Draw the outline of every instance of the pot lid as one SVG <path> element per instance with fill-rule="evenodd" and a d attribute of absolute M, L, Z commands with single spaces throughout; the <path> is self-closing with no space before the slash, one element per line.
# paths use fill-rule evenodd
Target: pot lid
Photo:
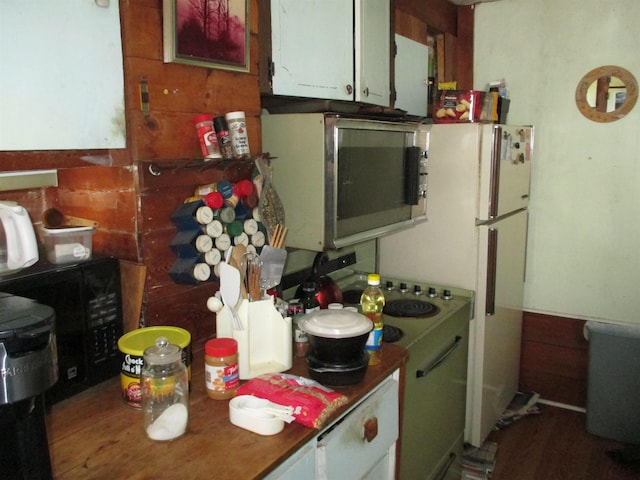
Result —
<path fill-rule="evenodd" d="M 366 317 L 360 313 L 344 310 L 318 310 L 302 316 L 298 321 L 299 327 L 304 331 L 309 334 L 327 338 L 346 338 L 358 336 L 368 333 L 373 327 L 373 323 Z"/>

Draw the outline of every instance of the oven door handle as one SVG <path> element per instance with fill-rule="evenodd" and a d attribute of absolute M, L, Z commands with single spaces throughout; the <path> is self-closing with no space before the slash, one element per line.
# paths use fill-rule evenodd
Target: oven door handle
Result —
<path fill-rule="evenodd" d="M 426 376 L 446 361 L 446 359 L 452 355 L 456 349 L 460 346 L 462 338 L 461 336 L 456 336 L 451 346 L 447 350 L 428 366 L 424 369 L 416 371 L 416 378 L 422 378 Z"/>

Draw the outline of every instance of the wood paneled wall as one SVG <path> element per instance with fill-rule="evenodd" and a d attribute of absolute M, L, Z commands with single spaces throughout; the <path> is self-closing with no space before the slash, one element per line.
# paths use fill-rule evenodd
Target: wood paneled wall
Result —
<path fill-rule="evenodd" d="M 523 324 L 520 379 L 520 390 L 526 392 L 534 391 L 540 394 L 544 399 L 580 407 L 586 407 L 588 352 L 588 343 L 583 335 L 584 321 L 568 318 L 525 312 L 523 316 Z"/>
<path fill-rule="evenodd" d="M 257 0 L 250 0 L 250 72 L 242 73 L 163 62 L 162 0 L 120 1 L 120 7 L 124 63 L 127 148 L 117 150 L 22 152 L 0 152 L 2 170 L 57 168 L 59 173 L 59 187 L 6 193 L 0 198 L 18 201 L 28 209 L 36 225 L 45 209 L 54 206 L 68 214 L 93 219 L 100 223 L 94 238 L 94 253 L 111 255 L 146 267 L 142 313 L 142 321 L 147 325 L 175 325 L 187 328 L 195 339 L 204 339 L 214 334 L 214 315 L 206 309 L 206 300 L 219 287 L 215 281 L 197 286 L 176 285 L 168 276 L 168 271 L 175 258 L 168 245 L 176 232 L 169 216 L 184 199 L 191 195 L 196 185 L 212 183 L 224 178 L 233 181 L 251 174 L 245 165 L 227 168 L 177 169 L 163 171 L 161 176 L 153 178 L 146 169 L 150 160 L 160 165 L 172 164 L 181 159 L 199 159 L 201 155 L 193 121 L 195 115 L 203 113 L 218 115 L 237 110 L 245 111 L 252 154 L 261 152 L 260 101 L 258 87 Z M 149 113 L 143 114 L 140 99 L 140 84 L 145 81 L 149 94 Z"/>
<path fill-rule="evenodd" d="M 395 27 L 397 33 L 418 42 L 427 44 L 426 38 L 428 34 L 437 38 L 438 58 L 438 69 L 439 81 L 457 81 L 458 89 L 473 89 L 473 45 L 474 23 L 474 9 L 473 5 L 465 6 L 455 6 L 446 0 L 395 0 Z"/>
<path fill-rule="evenodd" d="M 45 209 L 54 206 L 69 214 L 93 219 L 100 222 L 94 240 L 94 253 L 113 255 L 134 265 L 138 264 L 146 267 L 142 312 L 142 319 L 145 325 L 177 325 L 188 329 L 196 340 L 206 338 L 214 334 L 214 317 L 205 307 L 206 300 L 219 286 L 214 282 L 194 286 L 176 285 L 166 273 L 175 259 L 168 246 L 176 231 L 170 220 L 170 214 L 193 190 L 194 186 L 219 181 L 222 177 L 232 181 L 251 173 L 245 164 L 222 169 L 213 168 L 193 169 L 178 168 L 164 171 L 159 177 L 151 176 L 147 170 L 149 161 L 162 165 L 180 163 L 179 159 L 198 159 L 201 155 L 193 123 L 195 114 L 207 113 L 215 115 L 237 110 L 245 111 L 252 154 L 261 153 L 260 100 L 258 77 L 258 0 L 250 0 L 250 72 L 242 73 L 163 62 L 162 0 L 120 0 L 124 69 L 127 148 L 117 150 L 0 152 L 1 170 L 58 168 L 60 187 L 4 193 L 0 198 L 18 201 L 27 208 L 36 224 Z M 455 14 L 460 10 L 444 0 L 395 0 L 408 24 L 427 26 L 459 35 L 461 18 Z M 140 95 L 141 81 L 147 85 L 150 110 L 145 114 L 141 108 Z M 472 69 L 472 62 L 467 59 L 465 68 Z"/>

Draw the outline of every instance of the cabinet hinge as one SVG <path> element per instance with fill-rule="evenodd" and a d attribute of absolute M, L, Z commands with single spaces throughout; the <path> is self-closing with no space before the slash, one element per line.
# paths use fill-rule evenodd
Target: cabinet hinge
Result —
<path fill-rule="evenodd" d="M 268 69 L 268 75 L 270 82 L 275 74 L 275 66 L 274 62 L 270 60 L 269 62 Z"/>

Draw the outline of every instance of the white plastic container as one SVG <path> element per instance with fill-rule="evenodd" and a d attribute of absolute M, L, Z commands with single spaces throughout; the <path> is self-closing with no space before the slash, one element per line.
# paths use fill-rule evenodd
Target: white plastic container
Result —
<path fill-rule="evenodd" d="M 290 317 L 283 318 L 274 305 L 273 298 L 250 302 L 245 299 L 240 302 L 236 308 L 244 330 L 238 330 L 234 328 L 231 310 L 225 305 L 216 315 L 216 333 L 218 337 L 234 338 L 238 343 L 238 359 L 239 375 L 241 380 L 251 379 L 262 374 L 283 372 L 291 368 L 293 359 L 292 350 L 292 326 Z"/>
<path fill-rule="evenodd" d="M 92 239 L 94 232 L 94 227 L 81 227 L 61 228 L 49 229 L 42 226 L 42 238 L 48 262 L 56 264 L 67 263 L 89 260 L 92 255 Z"/>

